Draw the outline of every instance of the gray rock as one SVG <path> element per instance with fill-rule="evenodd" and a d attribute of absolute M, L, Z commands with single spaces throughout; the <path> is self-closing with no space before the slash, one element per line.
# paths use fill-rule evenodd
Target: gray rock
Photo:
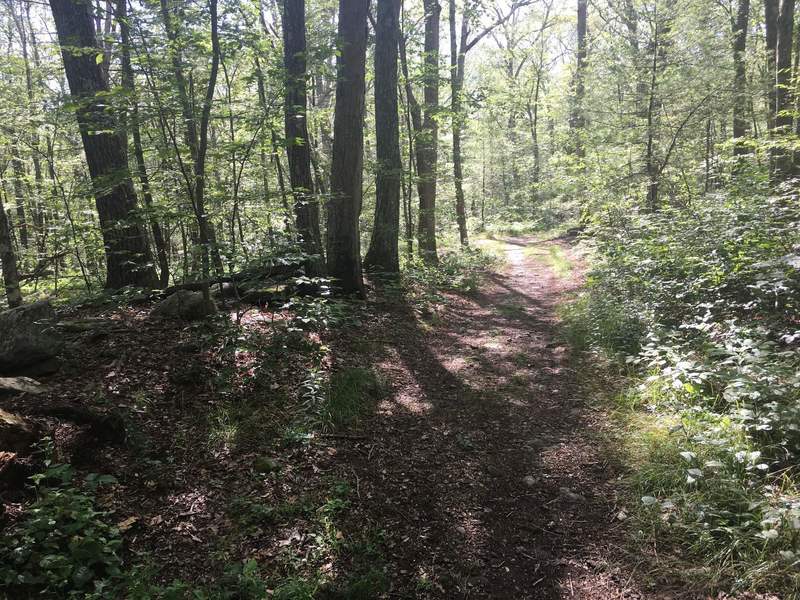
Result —
<path fill-rule="evenodd" d="M 0 409 L 0 450 L 5 451 L 10 451 L 16 453 L 27 453 L 33 445 L 39 440 L 41 433 L 36 426 L 17 415 Z"/>
<path fill-rule="evenodd" d="M 204 301 L 202 292 L 195 292 L 187 290 L 179 290 L 156 305 L 152 311 L 151 315 L 155 317 L 178 319 L 189 321 L 198 320 L 217 313 L 218 308 L 212 299 L 209 304 Z"/>
<path fill-rule="evenodd" d="M 560 496 L 564 499 L 571 502 L 584 502 L 585 498 L 581 495 L 576 493 L 570 489 L 566 487 L 560 487 L 559 490 Z"/>
<path fill-rule="evenodd" d="M 49 363 L 57 368 L 53 361 L 63 347 L 63 343 L 54 326 L 56 319 L 55 311 L 46 300 L 0 313 L 0 374 L 18 374 L 29 371 L 38 365 Z"/>

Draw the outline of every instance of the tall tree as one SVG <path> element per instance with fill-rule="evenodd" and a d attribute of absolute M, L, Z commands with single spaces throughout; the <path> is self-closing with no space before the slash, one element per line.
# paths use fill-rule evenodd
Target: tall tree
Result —
<path fill-rule="evenodd" d="M 365 266 L 387 273 L 399 273 L 399 221 L 402 166 L 399 142 L 398 57 L 400 0 L 378 0 L 375 27 L 375 102 L 376 148 L 378 167 L 376 186 L 376 204 L 374 226 L 369 248 L 365 258 Z"/>
<path fill-rule="evenodd" d="M 98 44 L 93 24 L 92 4 L 75 0 L 50 0 L 67 79 L 76 104 L 76 114 L 95 197 L 106 254 L 106 288 L 120 288 L 128 285 L 155 286 L 157 282 L 145 233 L 136 211 L 137 199 L 128 168 L 126 135 L 116 125 L 114 116 L 107 108 L 103 96 L 110 91 L 100 63 L 105 51 Z"/>
<path fill-rule="evenodd" d="M 587 43 L 586 39 L 587 29 L 587 10 L 588 0 L 577 0 L 577 36 L 576 65 L 574 85 L 574 97 L 570 124 L 574 131 L 575 155 L 580 158 L 584 158 L 585 152 L 582 136 L 585 125 L 584 109 L 583 105 L 585 93 L 585 76 L 587 52 Z"/>
<path fill-rule="evenodd" d="M 732 22 L 734 36 L 733 45 L 734 75 L 734 102 L 733 119 L 734 155 L 738 157 L 748 153 L 747 145 L 744 140 L 748 133 L 747 98 L 747 85 L 745 56 L 750 6 L 750 0 L 739 0 L 735 21 Z"/>
<path fill-rule="evenodd" d="M 304 251 L 311 257 L 305 264 L 308 275 L 319 275 L 323 272 L 322 245 L 320 231 L 318 202 L 314 193 L 311 166 L 311 151 L 307 123 L 307 60 L 305 10 L 305 0 L 284 0 L 282 14 L 284 51 L 285 85 L 285 101 L 284 106 L 286 138 L 290 180 L 295 201 L 294 208 L 297 233 Z"/>
<path fill-rule="evenodd" d="M 462 143 L 463 116 L 462 111 L 462 98 L 468 35 L 468 25 L 467 14 L 463 14 L 459 38 L 457 37 L 456 10 L 456 0 L 449 0 L 450 54 L 451 105 L 452 119 L 453 169 L 456 203 L 456 213 L 461 246 L 468 246 L 468 236 L 465 200 L 463 185 Z"/>
<path fill-rule="evenodd" d="M 429 263 L 438 263 L 436 232 L 436 215 L 438 144 L 438 128 L 437 115 L 439 108 L 439 83 L 440 17 L 441 7 L 437 0 L 424 0 L 425 16 L 423 92 L 424 106 L 421 130 L 417 140 L 417 163 L 419 206 L 418 229 L 418 251 L 423 260 Z"/>
<path fill-rule="evenodd" d="M 17 265 L 17 258 L 15 253 L 11 236 L 11 229 L 9 219 L 7 215 L 3 201 L 3 190 L 0 185 L 0 263 L 2 263 L 2 273 L 4 286 L 8 305 L 12 308 L 22 305 L 22 297 L 20 289 Z"/>
<path fill-rule="evenodd" d="M 780 136 L 786 136 L 792 132 L 793 117 L 792 110 L 792 96 L 790 92 L 794 14 L 794 6 L 795 0 L 781 0 L 777 22 L 777 31 L 775 69 L 775 104 L 774 111 L 775 133 Z M 791 152 L 782 144 L 773 147 L 775 178 L 779 180 L 789 175 L 791 170 Z"/>
<path fill-rule="evenodd" d="M 368 0 L 339 0 L 339 54 L 337 60 L 337 76 L 331 173 L 331 196 L 328 206 L 327 235 L 327 260 L 328 272 L 336 281 L 337 288 L 346 293 L 364 294 L 361 264 L 359 226 L 358 221 L 362 203 L 363 149 L 363 125 L 365 105 L 365 88 Z"/>
<path fill-rule="evenodd" d="M 776 89 L 775 85 L 776 79 L 776 58 L 778 31 L 779 0 L 764 0 L 765 47 L 766 52 L 767 92 L 768 104 L 767 125 L 771 135 L 775 125 L 774 113 L 776 104 Z"/>
<path fill-rule="evenodd" d="M 126 128 L 132 133 L 134 154 L 137 174 L 145 207 L 151 212 L 153 207 L 153 199 L 149 177 L 145 160 L 141 135 L 138 99 L 136 92 L 135 77 L 131 57 L 131 48 L 132 44 L 127 6 L 128 0 L 117 0 L 116 16 L 120 26 L 122 84 L 129 97 L 129 108 L 125 118 Z M 159 268 L 159 287 L 164 288 L 169 284 L 169 263 L 164 233 L 156 216 L 151 214 L 150 219 L 151 231 L 154 241 Z"/>
<path fill-rule="evenodd" d="M 191 169 L 185 167 L 176 143 L 176 150 L 192 207 L 197 221 L 202 255 L 202 264 L 203 278 L 208 281 L 210 274 L 209 255 L 213 253 L 216 271 L 221 275 L 222 267 L 215 241 L 216 237 L 207 215 L 205 199 L 206 179 L 206 160 L 211 113 L 219 67 L 221 50 L 219 42 L 217 0 L 209 0 L 211 45 L 211 64 L 205 92 L 201 102 L 199 126 L 194 107 L 194 98 L 190 96 L 190 89 L 183 70 L 183 62 L 180 50 L 180 43 L 168 0 L 160 0 L 161 12 L 170 46 L 173 70 L 185 127 L 185 139 L 190 151 Z M 209 291 L 207 285 L 202 288 L 207 302 Z"/>
<path fill-rule="evenodd" d="M 463 246 L 468 246 L 468 236 L 465 197 L 463 187 L 463 164 L 462 141 L 465 116 L 463 112 L 463 92 L 467 54 L 483 39 L 499 26 L 504 24 L 522 7 L 530 4 L 530 0 L 514 0 L 506 14 L 499 8 L 494 9 L 498 18 L 488 26 L 479 31 L 475 36 L 471 37 L 471 22 L 478 11 L 479 4 L 470 0 L 464 1 L 460 30 L 458 34 L 456 0 L 449 0 L 450 56 L 450 67 L 453 161 L 453 168 L 456 203 L 456 212 L 460 241 Z"/>

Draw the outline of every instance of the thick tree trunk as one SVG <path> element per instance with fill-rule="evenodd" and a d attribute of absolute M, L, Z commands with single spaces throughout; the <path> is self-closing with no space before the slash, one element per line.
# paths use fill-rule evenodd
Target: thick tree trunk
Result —
<path fill-rule="evenodd" d="M 424 71 L 424 113 L 421 132 L 417 140 L 418 193 L 419 197 L 418 239 L 418 250 L 424 261 L 434 264 L 438 262 L 436 232 L 436 214 L 438 143 L 438 126 L 436 115 L 439 105 L 439 51 L 440 47 L 439 28 L 441 8 L 437 0 L 424 0 L 425 12 Z"/>
<path fill-rule="evenodd" d="M 777 24 L 776 59 L 775 88 L 775 133 L 779 136 L 786 136 L 792 132 L 793 117 L 792 112 L 792 100 L 790 90 L 794 12 L 794 0 L 781 0 Z M 779 181 L 784 179 L 790 175 L 792 166 L 791 151 L 782 144 L 775 147 L 773 155 L 774 167 L 774 178 Z"/>
<path fill-rule="evenodd" d="M 340 52 L 337 59 L 337 81 L 331 173 L 331 195 L 328 207 L 327 235 L 327 258 L 328 272 L 336 281 L 336 286 L 345 293 L 354 293 L 363 296 L 364 292 L 362 277 L 358 220 L 362 203 L 363 147 L 363 124 L 365 108 L 365 84 L 368 0 L 339 0 L 339 40 Z"/>
<path fill-rule="evenodd" d="M 0 187 L 0 262 L 2 266 L 3 281 L 8 304 L 12 308 L 22 305 L 22 297 L 19 284 L 19 276 L 17 266 L 17 260 L 11 237 L 10 224 L 5 208 L 2 197 L 3 191 Z"/>
<path fill-rule="evenodd" d="M 151 211 L 153 206 L 153 200 L 150 183 L 145 161 L 140 129 L 138 102 L 135 85 L 135 78 L 131 60 L 131 42 L 127 11 L 127 0 L 118 0 L 117 7 L 117 18 L 120 24 L 121 40 L 121 56 L 122 78 L 123 85 L 130 96 L 130 104 L 129 113 L 125 116 L 130 119 L 126 124 L 132 133 L 137 172 L 140 184 L 145 207 Z M 151 214 L 149 218 L 159 266 L 159 287 L 163 289 L 169 284 L 169 264 L 166 245 L 163 232 L 156 216 Z"/>
<path fill-rule="evenodd" d="M 747 87 L 745 55 L 749 16 L 750 0 L 739 0 L 736 19 L 733 24 L 734 28 L 733 58 L 734 62 L 734 102 L 733 119 L 734 155 L 738 157 L 748 153 L 748 147 L 744 140 L 748 132 L 747 97 Z"/>
<path fill-rule="evenodd" d="M 90 4 L 73 0 L 50 0 L 68 83 L 77 106 L 76 114 L 93 187 L 106 252 L 107 266 L 106 287 L 115 289 L 130 285 L 151 287 L 157 284 L 149 248 L 140 220 L 136 214 L 137 200 L 127 163 L 127 145 L 124 134 L 117 132 L 113 117 L 106 108 L 104 99 L 98 98 L 98 94 L 107 93 L 109 88 L 96 57 L 102 55 L 103 49 L 98 46 L 92 21 L 92 8 Z"/>
<path fill-rule="evenodd" d="M 307 274 L 314 277 L 323 273 L 322 245 L 320 231 L 318 202 L 314 193 L 311 166 L 311 150 L 307 125 L 307 76 L 305 16 L 305 0 L 284 0 L 282 15 L 284 48 L 285 86 L 285 133 L 291 185 L 295 201 L 294 207 L 296 228 L 303 251 L 310 256 L 306 263 Z"/>
<path fill-rule="evenodd" d="M 378 0 L 377 7 L 375 53 L 375 99 L 376 149 L 378 168 L 376 186 L 376 202 L 374 226 L 369 248 L 365 258 L 365 267 L 392 274 L 399 272 L 400 187 L 403 169 L 399 143 L 398 66 L 398 51 L 400 0 Z"/>
<path fill-rule="evenodd" d="M 468 246 L 468 236 L 465 197 L 463 189 L 462 132 L 463 117 L 462 112 L 462 96 L 465 71 L 466 48 L 468 35 L 467 16 L 463 15 L 461 27 L 460 38 L 456 37 L 456 0 L 449 0 L 450 54 L 451 103 L 452 121 L 453 168 L 456 204 L 456 213 L 459 230 L 460 242 L 462 246 Z"/>

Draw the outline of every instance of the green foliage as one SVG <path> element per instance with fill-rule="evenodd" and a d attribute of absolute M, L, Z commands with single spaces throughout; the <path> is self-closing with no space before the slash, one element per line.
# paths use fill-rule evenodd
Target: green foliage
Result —
<path fill-rule="evenodd" d="M 311 369 L 302 384 L 302 396 L 306 413 L 324 430 L 340 429 L 355 424 L 364 413 L 382 396 L 384 387 L 372 369 L 353 367 L 335 371 L 331 375 L 329 380 L 320 369 Z"/>
<path fill-rule="evenodd" d="M 124 580 L 121 559 L 119 555 L 122 543 L 118 530 L 107 523 L 108 513 L 97 510 L 92 492 L 98 485 L 113 483 L 113 479 L 106 476 L 89 476 L 82 488 L 73 483 L 74 471 L 67 465 L 48 462 L 47 469 L 35 478 L 37 499 L 26 511 L 24 518 L 5 533 L 0 543 L 0 580 L 4 589 L 15 597 L 64 598 L 98 599 L 116 596 Z"/>
<path fill-rule="evenodd" d="M 402 277 L 401 285 L 413 302 L 424 304 L 443 301 L 440 290 L 447 290 L 463 292 L 470 292 L 476 289 L 482 276 L 489 268 L 497 263 L 498 258 L 479 249 L 467 248 L 454 252 L 449 252 L 440 257 L 439 263 L 435 265 L 426 264 L 420 259 L 416 257 L 412 260 L 406 262 Z"/>
<path fill-rule="evenodd" d="M 126 597 L 132 600 L 261 600 L 266 597 L 267 587 L 260 575 L 257 562 L 251 559 L 228 565 L 219 581 L 209 586 L 199 586 L 176 580 L 167 585 L 160 585 L 152 583 L 155 573 L 155 568 L 141 568 L 132 572 Z"/>
<path fill-rule="evenodd" d="M 328 394 L 328 401 L 322 417 L 324 423 L 334 429 L 338 429 L 355 423 L 383 394 L 384 386 L 372 369 L 354 367 L 336 371 L 332 374 Z"/>
<path fill-rule="evenodd" d="M 651 412 L 655 422 L 632 435 L 646 437 L 632 454 L 634 485 L 642 499 L 640 515 L 652 534 L 668 539 L 714 567 L 700 577 L 707 581 L 732 576 L 733 589 L 800 589 L 795 570 L 800 539 L 800 498 L 795 488 L 795 466 L 800 455 L 800 390 L 797 325 L 800 258 L 796 254 L 800 239 L 796 225 L 800 217 L 796 204 L 783 197 L 732 194 L 708 196 L 697 207 L 668 209 L 648 214 L 613 212 L 593 229 L 598 259 L 586 293 L 565 311 L 569 335 L 583 347 L 606 351 L 642 376 L 628 403 Z"/>

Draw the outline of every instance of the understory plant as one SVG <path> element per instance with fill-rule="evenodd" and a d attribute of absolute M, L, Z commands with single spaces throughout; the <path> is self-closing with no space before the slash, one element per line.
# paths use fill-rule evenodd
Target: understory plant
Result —
<path fill-rule="evenodd" d="M 712 585 L 733 589 L 800 590 L 800 496 L 795 485 L 800 454 L 800 373 L 798 293 L 800 289 L 800 211 L 792 194 L 770 195 L 757 190 L 712 194 L 695 206 L 678 206 L 648 213 L 620 209 L 607 212 L 592 228 L 596 260 L 586 292 L 565 312 L 572 340 L 587 349 L 604 353 L 638 376 L 638 382 L 626 394 L 626 403 L 649 415 L 645 421 L 635 419 L 631 434 L 640 437 L 630 455 L 643 532 L 681 548 L 681 553 L 704 558 L 710 565 L 696 576 Z"/>
<path fill-rule="evenodd" d="M 47 459 L 45 470 L 33 478 L 37 499 L 27 510 L 23 519 L 5 532 L 0 541 L 0 583 L 8 598 L 66 598 L 99 599 L 114 597 L 118 594 L 124 579 L 120 554 L 122 544 L 119 529 L 109 524 L 109 513 L 98 509 L 93 493 L 99 485 L 113 483 L 113 477 L 91 475 L 81 484 L 77 483 L 72 468 L 66 464 L 56 464 Z"/>

